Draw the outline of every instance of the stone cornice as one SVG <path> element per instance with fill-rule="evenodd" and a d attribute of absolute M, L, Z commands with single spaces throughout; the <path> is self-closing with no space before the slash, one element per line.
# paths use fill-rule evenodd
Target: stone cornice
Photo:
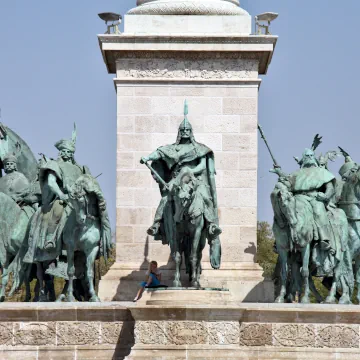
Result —
<path fill-rule="evenodd" d="M 109 73 L 115 73 L 115 64 L 116 60 L 122 57 L 128 57 L 129 52 L 132 52 L 134 57 L 141 52 L 141 56 L 147 58 L 145 53 L 152 54 L 160 58 L 162 53 L 174 53 L 173 57 L 176 58 L 178 53 L 187 53 L 190 59 L 196 53 L 206 52 L 209 57 L 216 56 L 220 53 L 225 57 L 233 57 L 235 52 L 238 56 L 241 54 L 245 56 L 251 56 L 251 54 L 256 53 L 259 60 L 259 74 L 266 74 L 277 40 L 277 36 L 260 36 L 222 35 L 216 36 L 200 34 L 198 35 L 155 35 L 123 34 L 121 35 L 99 35 L 98 38 L 103 57 Z"/>

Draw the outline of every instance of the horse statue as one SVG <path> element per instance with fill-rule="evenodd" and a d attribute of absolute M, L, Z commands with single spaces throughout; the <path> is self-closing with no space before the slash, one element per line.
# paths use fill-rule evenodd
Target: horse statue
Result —
<path fill-rule="evenodd" d="M 71 302 L 75 301 L 74 292 L 74 280 L 75 270 L 78 273 L 85 273 L 85 277 L 89 292 L 88 296 L 90 302 L 98 302 L 100 301 L 96 294 L 94 287 L 94 269 L 95 261 L 99 255 L 104 256 L 105 262 L 112 246 L 111 241 L 111 230 L 108 215 L 105 209 L 105 201 L 99 185 L 95 178 L 88 174 L 84 174 L 76 180 L 74 184 L 68 190 L 70 211 L 65 223 L 62 235 L 62 242 L 61 249 L 66 250 L 67 266 L 67 275 L 68 281 L 65 288 L 66 294 L 66 301 Z M 85 255 L 86 260 L 85 269 L 75 269 L 76 264 L 83 264 L 76 260 L 77 253 L 80 256 Z M 40 293 L 44 290 L 42 281 L 40 281 Z M 61 294 L 58 299 L 60 302 L 65 297 Z"/>
<path fill-rule="evenodd" d="M 3 272 L 1 281 L 2 285 L 0 292 L 0 301 L 5 301 L 5 291 L 8 281 L 10 273 L 16 273 L 21 265 L 16 257 L 26 238 L 29 221 L 35 211 L 35 205 L 30 205 L 38 200 L 35 194 L 38 191 L 36 182 L 38 167 L 36 159 L 28 146 L 16 133 L 4 125 L 0 124 L 0 204 L 0 262 Z M 29 185 L 25 192 L 21 193 L 17 203 L 6 191 L 7 186 L 6 179 L 8 175 L 2 176 L 1 171 L 4 167 L 4 159 L 11 153 L 17 154 L 16 159 L 17 169 L 19 176 L 25 176 Z M 29 279 L 25 279 L 26 289 L 26 301 L 30 300 L 30 294 Z M 35 200 L 31 198 L 35 196 Z"/>
<path fill-rule="evenodd" d="M 310 287 L 315 288 L 312 283 L 311 275 L 314 269 L 321 269 L 321 276 L 332 276 L 333 280 L 330 292 L 325 301 L 327 303 L 335 303 L 336 289 L 342 289 L 342 295 L 338 303 L 346 304 L 350 303 L 350 297 L 353 287 L 351 263 L 349 259 L 348 243 L 347 220 L 345 214 L 341 209 L 331 208 L 327 212 L 332 229 L 335 238 L 339 239 L 338 244 L 341 248 L 334 254 L 327 248 L 322 250 L 315 238 L 316 230 L 313 209 L 309 201 L 309 197 L 304 194 L 297 194 L 293 195 L 286 180 L 281 179 L 272 194 L 272 199 L 275 215 L 275 219 L 273 227 L 281 269 L 281 291 L 275 302 L 284 302 L 287 291 L 288 262 L 291 258 L 292 272 L 292 292 L 300 293 L 302 284 L 305 290 L 300 302 L 308 304 L 309 300 Z M 297 251 L 301 254 L 300 267 L 296 255 Z M 298 277 L 300 272 L 302 280 Z"/>
<path fill-rule="evenodd" d="M 354 269 L 356 284 L 357 282 L 357 298 L 360 304 L 360 170 L 359 165 L 354 162 L 349 155 L 344 150 L 340 148 L 346 160 L 345 164 L 340 168 L 339 172 L 342 178 L 342 184 L 340 191 L 340 195 L 337 203 L 340 208 L 343 209 L 346 214 L 348 220 L 349 244 L 351 258 L 355 263 Z"/>
<path fill-rule="evenodd" d="M 186 268 L 188 275 L 192 287 L 200 287 L 201 264 L 202 252 L 206 244 L 205 209 L 205 203 L 201 194 L 198 190 L 200 183 L 195 177 L 191 171 L 185 171 L 182 175 L 173 182 L 169 196 L 172 197 L 168 204 L 170 206 L 174 205 L 174 215 L 165 221 L 173 234 L 169 234 L 171 253 L 174 259 L 176 267 L 175 274 L 175 278 L 173 283 L 175 287 L 181 287 L 180 277 L 180 273 L 182 254 L 184 252 Z"/>

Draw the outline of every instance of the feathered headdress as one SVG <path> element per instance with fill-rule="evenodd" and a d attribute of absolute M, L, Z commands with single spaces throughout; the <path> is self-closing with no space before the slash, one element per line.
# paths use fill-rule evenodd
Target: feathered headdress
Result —
<path fill-rule="evenodd" d="M 63 139 L 55 143 L 55 147 L 60 151 L 64 149 L 71 150 L 69 151 L 75 152 L 76 148 L 77 131 L 76 127 L 76 123 L 74 123 L 74 127 L 71 140 L 65 139 Z"/>

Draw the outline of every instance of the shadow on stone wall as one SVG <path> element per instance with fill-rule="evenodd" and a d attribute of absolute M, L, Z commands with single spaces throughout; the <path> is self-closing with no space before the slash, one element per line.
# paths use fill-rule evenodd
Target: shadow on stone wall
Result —
<path fill-rule="evenodd" d="M 132 301 L 136 294 L 142 281 L 146 281 L 146 274 L 145 274 L 149 267 L 150 261 L 158 259 L 154 258 L 149 260 L 149 236 L 147 236 L 144 247 L 144 257 L 143 261 L 138 269 L 133 271 L 126 276 L 120 278 L 119 284 L 117 288 L 116 294 L 111 301 Z M 170 287 L 172 286 L 173 279 L 174 275 L 175 265 L 170 255 L 170 247 L 169 249 L 169 255 L 168 259 L 167 264 L 159 267 L 159 269 L 162 275 L 162 279 L 161 283 Z M 183 262 L 181 274 L 181 281 L 183 286 L 186 287 L 190 285 L 189 281 L 188 276 L 185 272 L 184 266 L 184 262 Z"/>
<path fill-rule="evenodd" d="M 122 360 L 126 358 L 130 354 L 131 350 L 135 343 L 135 336 L 134 332 L 135 326 L 135 321 L 131 314 L 128 310 L 128 318 L 123 323 L 122 327 L 115 350 L 112 360 Z"/>

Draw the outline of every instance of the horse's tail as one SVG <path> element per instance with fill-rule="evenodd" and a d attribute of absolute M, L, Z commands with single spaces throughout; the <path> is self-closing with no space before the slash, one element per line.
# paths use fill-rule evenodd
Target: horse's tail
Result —
<path fill-rule="evenodd" d="M 104 256 L 105 264 L 107 264 L 108 257 L 111 249 L 113 245 L 111 241 L 111 230 L 110 223 L 107 211 L 103 211 L 101 215 L 101 230 L 100 251 L 100 255 Z"/>

